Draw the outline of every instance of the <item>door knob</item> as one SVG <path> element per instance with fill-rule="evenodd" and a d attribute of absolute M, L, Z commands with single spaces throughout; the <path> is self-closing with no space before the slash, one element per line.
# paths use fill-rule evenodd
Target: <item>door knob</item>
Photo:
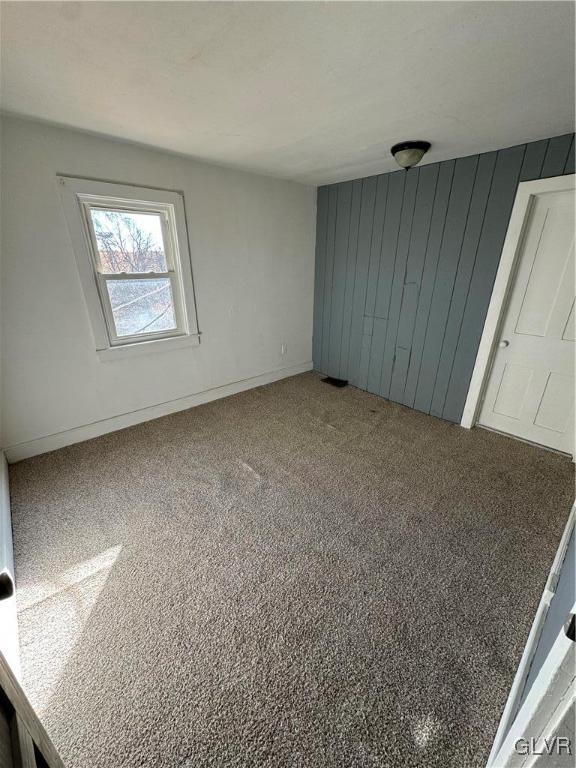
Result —
<path fill-rule="evenodd" d="M 498 346 L 501 348 L 505 348 L 509 346 L 509 341 L 507 340 L 501 340 Z"/>
<path fill-rule="evenodd" d="M 569 614 L 564 626 L 565 635 L 574 642 L 576 642 L 576 615 L 572 613 L 573 614 Z"/>

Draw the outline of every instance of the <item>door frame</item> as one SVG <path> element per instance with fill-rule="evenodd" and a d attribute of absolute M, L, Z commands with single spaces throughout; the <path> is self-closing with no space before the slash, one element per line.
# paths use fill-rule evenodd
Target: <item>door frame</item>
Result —
<path fill-rule="evenodd" d="M 561 702 L 562 692 L 555 683 L 558 676 L 558 671 L 563 665 L 573 642 L 562 636 L 562 643 L 556 643 L 553 650 L 533 684 L 528 696 L 520 709 L 518 707 L 523 691 L 551 603 L 555 594 L 572 532 L 576 527 L 576 500 L 572 507 L 565 527 L 518 667 L 496 733 L 486 768 L 504 768 L 508 763 L 515 764 L 514 758 L 518 758 L 514 751 L 514 745 L 519 738 L 537 735 L 533 726 L 537 718 L 543 726 L 551 719 Z"/>
<path fill-rule="evenodd" d="M 468 429 L 474 426 L 477 422 L 493 362 L 498 335 L 508 306 L 530 213 L 538 194 L 576 189 L 576 174 L 571 174 L 543 179 L 519 183 L 492 292 L 489 306 L 461 421 L 461 426 Z"/>

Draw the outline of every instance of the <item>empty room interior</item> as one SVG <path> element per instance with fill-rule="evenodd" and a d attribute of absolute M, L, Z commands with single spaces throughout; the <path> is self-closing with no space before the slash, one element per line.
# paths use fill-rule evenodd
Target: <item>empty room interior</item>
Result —
<path fill-rule="evenodd" d="M 573 2 L 130 2 L 0 2 L 0 356 L 0 768 L 562 768 L 576 765 L 575 370 L 575 6 Z"/>

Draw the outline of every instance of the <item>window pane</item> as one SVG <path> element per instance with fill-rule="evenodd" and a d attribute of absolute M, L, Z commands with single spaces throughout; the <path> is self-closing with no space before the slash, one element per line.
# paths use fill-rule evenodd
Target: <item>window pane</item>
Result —
<path fill-rule="evenodd" d="M 133 280 L 108 280 L 106 284 L 112 308 L 116 331 L 118 337 L 140 334 L 146 334 L 176 329 L 176 323 L 170 279 L 164 278 L 149 280 L 145 279 Z"/>
<path fill-rule="evenodd" d="M 160 215 L 137 212 L 90 208 L 90 212 L 97 241 L 100 271 L 104 273 L 137 272 L 168 272 L 161 224 Z"/>

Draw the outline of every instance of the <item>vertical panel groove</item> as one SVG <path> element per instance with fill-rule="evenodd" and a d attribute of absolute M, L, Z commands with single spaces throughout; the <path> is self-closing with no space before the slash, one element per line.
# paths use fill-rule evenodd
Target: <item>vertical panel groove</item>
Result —
<path fill-rule="evenodd" d="M 338 207 L 340 196 L 340 184 L 335 187 L 335 212 L 333 230 L 331 255 L 332 253 L 331 286 L 328 345 L 328 359 L 327 370 L 330 375 L 337 375 L 333 365 L 332 342 L 334 323 L 334 287 L 336 271 L 336 234 L 338 223 Z"/>
<path fill-rule="evenodd" d="M 421 285 L 419 293 L 409 365 L 404 390 L 403 404 L 414 407 L 417 389 L 431 303 L 434 282 L 443 234 L 446 214 L 448 208 L 455 162 L 449 161 L 438 166 L 438 178 L 427 246 L 421 279 Z"/>
<path fill-rule="evenodd" d="M 564 165 L 563 175 L 570 175 L 575 173 L 575 138 L 573 134 L 569 150 L 567 156 L 565 166 Z"/>
<path fill-rule="evenodd" d="M 399 236 L 402 219 L 407 172 L 399 171 L 389 175 L 385 212 L 379 258 L 378 278 L 374 299 L 374 324 L 370 350 L 370 358 L 368 376 L 368 390 L 381 395 L 380 386 L 386 338 L 389 321 L 389 310 Z"/>
<path fill-rule="evenodd" d="M 448 385 L 444 394 L 441 411 L 444 414 L 449 389 L 453 374 L 456 349 L 460 338 L 462 327 L 462 322 L 464 314 L 464 310 L 468 301 L 470 290 L 471 280 L 468 279 L 466 290 L 463 302 L 464 306 L 459 321 L 456 345 L 452 355 L 448 377 Z M 471 266 L 471 271 L 470 275 L 472 275 L 474 270 L 478 253 L 478 249 L 482 230 L 484 226 L 485 217 L 495 172 L 496 164 L 496 157 L 495 157 L 490 176 L 490 181 L 482 212 L 482 218 L 480 226 L 480 235 L 476 243 L 474 250 L 474 254 Z"/>
<path fill-rule="evenodd" d="M 343 320 L 347 326 L 347 332 L 342 334 L 342 342 L 345 347 L 344 354 L 344 364 L 341 360 L 340 378 L 348 379 L 350 366 L 350 349 L 353 315 L 353 305 L 356 288 L 358 253 L 358 241 L 359 237 L 362 191 L 363 185 L 362 181 L 354 181 L 352 188 L 352 193 L 348 250 L 346 296 L 350 300 L 345 302 L 345 308 Z M 353 270 L 351 266 L 351 253 L 353 253 Z"/>
<path fill-rule="evenodd" d="M 364 329 L 364 322 L 368 291 L 369 263 L 372 246 L 377 186 L 377 177 L 369 177 L 362 182 L 362 197 L 361 216 L 359 230 L 359 255 L 358 264 L 360 268 L 358 275 L 360 279 L 359 288 L 356 294 L 355 315 L 353 319 L 355 332 L 354 363 L 352 370 L 351 381 L 360 387 L 365 388 L 367 380 L 368 358 L 367 347 Z"/>
<path fill-rule="evenodd" d="M 422 288 L 422 283 L 425 266 L 426 256 L 429 250 L 430 234 L 432 230 L 432 219 L 436 204 L 436 199 L 440 177 L 439 168 L 437 168 L 430 210 L 430 218 L 428 222 L 424 249 L 423 250 L 422 267 L 419 278 L 416 299 L 416 311 L 411 331 L 410 338 L 409 353 L 407 357 L 406 373 L 403 386 L 401 402 L 406 404 L 406 391 L 408 383 L 408 376 L 412 361 L 414 337 L 416 328 L 417 312 L 419 305 Z"/>
<path fill-rule="evenodd" d="M 325 316 L 324 320 L 323 343 L 323 363 L 325 372 L 330 374 L 330 332 L 332 325 L 332 311 L 334 268 L 335 237 L 337 214 L 338 186 L 331 186 L 329 197 L 327 237 L 327 244 L 326 248 L 327 262 L 330 266 L 329 275 L 329 289 L 326 296 L 328 303 L 327 324 L 326 321 L 326 303 L 324 311 Z M 331 219 L 331 212 L 333 212 L 333 222 Z"/>
<path fill-rule="evenodd" d="M 398 184 L 398 172 L 392 174 L 388 174 L 385 179 L 385 195 L 380 196 L 384 201 L 379 212 L 378 205 L 378 194 L 376 198 L 375 218 L 380 215 L 381 221 L 376 229 L 379 238 L 376 242 L 371 254 L 371 266 L 374 262 L 373 272 L 376 276 L 373 285 L 369 285 L 369 299 L 364 315 L 374 318 L 368 351 L 368 362 L 366 388 L 370 391 L 377 391 L 375 369 L 378 369 L 379 351 L 387 317 L 385 320 L 377 309 L 378 295 L 381 283 L 382 262 L 386 257 L 385 244 L 394 214 L 389 205 L 390 195 Z M 396 206 L 396 196 L 392 195 L 391 203 Z M 379 184 L 384 182 L 381 175 L 378 179 Z"/>
<path fill-rule="evenodd" d="M 440 257 L 444 243 L 445 232 L 452 195 L 454 179 L 456 168 L 456 164 L 454 163 L 451 176 L 450 187 L 446 209 L 446 213 L 443 221 L 442 230 L 442 235 L 440 241 L 440 246 L 438 252 L 438 257 L 436 262 L 430 303 L 426 317 L 426 326 L 424 336 L 424 349 L 426 346 L 426 341 L 428 337 L 430 318 L 433 304 L 433 300 L 437 282 L 438 268 L 440 261 Z M 425 355 L 422 355 L 419 362 L 416 386 L 416 397 L 420 384 L 420 378 L 422 370 L 422 361 Z M 414 406 L 416 406 L 416 400 L 414 400 Z"/>
<path fill-rule="evenodd" d="M 474 197 L 474 188 L 476 184 L 480 162 L 480 158 L 477 158 L 473 175 L 472 187 L 470 196 L 466 211 L 462 235 L 458 249 L 454 271 L 454 277 L 450 291 L 450 297 L 448 303 L 448 310 L 446 314 L 446 319 L 442 333 L 442 340 L 440 344 L 440 352 L 434 374 L 434 383 L 432 389 L 431 412 L 435 415 L 439 415 L 434 405 L 438 376 L 442 360 L 442 352 L 444 348 L 450 315 L 450 310 L 452 306 L 458 271 L 465 241 L 466 231 L 469 223 L 470 213 Z"/>
<path fill-rule="evenodd" d="M 316 369 L 322 368 L 322 357 L 321 353 L 322 347 L 325 282 L 326 241 L 328 206 L 328 190 L 325 186 L 318 190 L 317 197 L 317 220 L 315 270 L 313 331 L 313 362 Z"/>
<path fill-rule="evenodd" d="M 549 140 L 546 139 L 541 141 L 533 142 L 526 146 L 520 177 L 520 181 L 527 181 L 541 178 L 545 158 L 548 150 Z"/>
<path fill-rule="evenodd" d="M 410 177 L 406 178 L 404 189 L 402 209 L 399 224 L 399 231 L 396 246 L 394 265 L 392 276 L 392 284 L 388 309 L 388 319 L 384 353 L 382 362 L 379 392 L 387 398 L 390 393 L 395 363 L 396 364 L 398 332 L 410 245 L 414 215 L 420 177 L 420 169 L 409 171 L 415 177 L 413 193 L 408 185 Z M 406 246 L 402 243 L 401 263 L 398 265 L 398 257 L 401 242 L 403 223 L 406 215 L 408 219 L 407 223 Z M 388 340 L 393 334 L 395 342 L 390 346 Z M 402 275 L 397 278 L 396 273 L 399 265 Z M 411 206 L 407 214 L 405 210 L 407 204 Z M 412 202 L 407 198 L 407 194 L 413 196 Z M 400 286 L 396 290 L 396 297 L 394 291 L 396 285 Z"/>
<path fill-rule="evenodd" d="M 392 265 L 390 283 L 390 290 L 386 310 L 386 327 L 384 337 L 384 345 L 381 358 L 379 365 L 380 373 L 377 378 L 378 382 L 377 389 L 378 394 L 382 394 L 382 380 L 386 349 L 390 326 L 390 308 L 392 297 L 392 288 L 396 271 L 396 266 L 400 237 L 400 233 L 405 210 L 407 181 L 407 174 L 410 171 L 400 171 L 404 178 L 402 193 L 402 202 L 400 208 L 400 213 L 398 219 L 398 226 L 396 234 L 394 253 L 394 257 Z M 382 251 L 381 253 L 381 263 L 382 261 Z"/>
<path fill-rule="evenodd" d="M 544 162 L 542 173 L 542 177 L 551 177 L 563 174 L 573 137 L 572 133 L 567 135 L 555 137 L 549 140 L 548 148 Z"/>
<path fill-rule="evenodd" d="M 369 249 L 368 253 L 371 254 L 372 248 L 374 233 L 375 210 L 376 204 L 376 197 L 377 189 L 375 189 L 374 204 L 372 208 L 371 223 L 370 228 Z M 366 310 L 368 298 L 368 292 L 367 290 L 364 299 L 364 309 L 363 314 L 366 315 Z M 370 265 L 368 260 L 368 262 L 368 268 Z"/>
<path fill-rule="evenodd" d="M 330 348 L 330 363 L 329 370 L 331 375 L 340 377 L 341 361 L 342 337 L 344 322 L 348 260 L 349 237 L 352 197 L 352 182 L 347 182 L 338 185 L 338 194 L 336 210 L 334 249 L 334 259 L 332 309 Z"/>

